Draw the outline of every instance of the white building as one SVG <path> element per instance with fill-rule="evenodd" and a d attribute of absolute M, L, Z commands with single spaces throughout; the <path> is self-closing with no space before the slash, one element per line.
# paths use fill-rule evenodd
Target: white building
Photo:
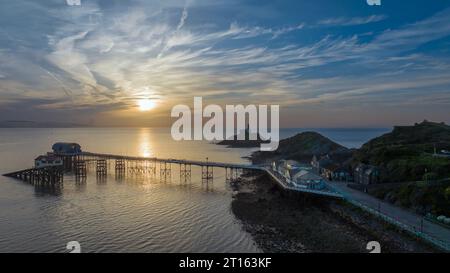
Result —
<path fill-rule="evenodd" d="M 313 169 L 311 165 L 301 164 L 295 161 L 289 160 L 283 160 L 272 163 L 272 169 L 284 178 L 286 182 L 294 186 L 299 187 L 314 189 L 321 189 L 325 187 L 324 179 L 320 176 L 313 173 L 312 170 Z"/>
<path fill-rule="evenodd" d="M 46 155 L 42 155 L 36 158 L 35 161 L 35 168 L 51 167 L 56 166 L 62 166 L 63 164 L 63 163 L 62 159 L 54 155 L 50 154 Z"/>
<path fill-rule="evenodd" d="M 272 170 L 276 172 L 284 177 L 288 179 L 290 179 L 291 173 L 292 171 L 305 170 L 312 170 L 312 166 L 305 164 L 300 164 L 299 162 L 292 160 L 279 160 L 281 161 L 276 161 L 272 162 Z"/>
<path fill-rule="evenodd" d="M 317 175 L 310 171 L 306 170 L 300 170 L 300 171 L 293 173 L 290 181 L 296 186 L 306 188 L 319 190 L 324 188 L 325 186 L 325 182 L 323 178 L 321 176 Z"/>

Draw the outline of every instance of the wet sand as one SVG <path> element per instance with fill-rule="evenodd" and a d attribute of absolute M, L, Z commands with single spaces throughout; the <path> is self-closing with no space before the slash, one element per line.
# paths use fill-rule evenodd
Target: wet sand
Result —
<path fill-rule="evenodd" d="M 335 200 L 303 194 L 290 194 L 281 190 L 264 174 L 242 176 L 239 181 L 232 182 L 232 187 L 234 191 L 234 196 L 232 204 L 232 211 L 243 224 L 245 230 L 253 236 L 258 245 L 264 252 L 273 253 L 296 253 L 319 252 L 367 253 L 366 246 L 369 241 L 378 241 L 381 245 L 382 252 L 435 252 L 433 248 L 406 234 L 400 232 L 390 225 L 381 221 L 366 213 L 340 200 Z"/>

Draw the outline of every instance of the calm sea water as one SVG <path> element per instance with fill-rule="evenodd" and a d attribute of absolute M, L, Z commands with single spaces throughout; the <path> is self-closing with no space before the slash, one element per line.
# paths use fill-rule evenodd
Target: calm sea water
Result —
<path fill-rule="evenodd" d="M 95 176 L 89 175 L 86 183 L 77 183 L 73 176 L 66 176 L 62 189 L 53 190 L 38 188 L 20 181 L 0 176 L 0 252 L 66 252 L 65 245 L 70 241 L 80 241 L 83 252 L 259 252 L 258 247 L 231 212 L 232 192 L 225 180 L 225 173 L 219 169 L 215 170 L 213 183 L 201 183 L 200 170 L 194 167 L 192 181 L 187 184 L 179 182 L 178 166 L 173 166 L 172 181 L 163 182 L 155 178 L 127 176 L 124 180 L 116 180 L 112 172 L 106 181 L 97 181 Z M 121 128 L 107 129 L 75 128 L 71 129 L 0 129 L 0 174 L 32 167 L 35 156 L 48 152 L 53 143 L 59 141 L 71 141 L 80 143 L 85 151 L 129 155 L 201 160 L 207 157 L 213 161 L 246 163 L 242 157 L 251 154 L 251 149 L 230 149 L 205 142 L 172 142 L 169 129 Z M 357 147 L 369 139 L 388 131 L 383 129 L 368 130 L 325 129 L 317 131 L 348 147 Z M 283 138 L 303 130 L 295 129 L 286 129 L 280 133 Z"/>

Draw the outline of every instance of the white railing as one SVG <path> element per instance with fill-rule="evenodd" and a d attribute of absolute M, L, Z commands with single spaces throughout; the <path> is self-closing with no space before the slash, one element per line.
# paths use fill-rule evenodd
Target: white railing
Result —
<path fill-rule="evenodd" d="M 447 242 L 434 237 L 427 234 L 419 230 L 422 230 L 414 226 L 408 225 L 382 212 L 367 206 L 353 199 L 344 197 L 346 201 L 378 217 L 383 220 L 400 228 L 438 247 L 446 251 L 450 251 L 450 244 Z"/>

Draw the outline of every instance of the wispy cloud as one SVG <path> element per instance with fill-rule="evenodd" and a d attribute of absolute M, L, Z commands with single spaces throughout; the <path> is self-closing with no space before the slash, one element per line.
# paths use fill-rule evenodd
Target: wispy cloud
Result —
<path fill-rule="evenodd" d="M 221 24 L 214 21 L 207 27 L 195 16 L 204 6 L 198 7 L 196 2 L 179 1 L 172 5 L 154 7 L 144 10 L 148 2 L 138 4 L 125 10 L 102 7 L 94 2 L 80 8 L 42 7 L 35 3 L 28 8 L 38 9 L 42 18 L 51 17 L 61 24 L 47 28 L 41 25 L 46 38 L 39 48 L 27 46 L 36 40 L 22 41 L 14 38 L 10 42 L 16 46 L 0 46 L 0 89 L 0 101 L 36 100 L 32 107 L 43 110 L 89 109 L 100 114 L 127 111 L 134 107 L 136 99 L 149 97 L 159 101 L 160 106 L 154 116 L 158 117 L 176 102 L 189 102 L 194 95 L 202 95 L 218 103 L 278 103 L 289 108 L 294 106 L 308 108 L 323 105 L 349 111 L 362 108 L 358 101 L 380 106 L 395 103 L 402 105 L 418 104 L 421 96 L 428 102 L 440 102 L 440 108 L 450 100 L 443 99 L 450 82 L 441 79 L 450 78 L 449 55 L 437 56 L 414 50 L 424 44 L 450 35 L 450 8 L 422 20 L 371 34 L 369 39 L 363 39 L 363 34 L 356 33 L 348 34 L 321 32 L 318 38 L 309 38 L 307 23 L 258 24 L 251 21 L 242 22 L 235 18 Z M 387 19 L 385 15 L 374 15 L 367 17 L 338 17 L 318 22 L 322 26 L 353 26 L 378 22 Z M 13 30 L 5 28 L 3 32 L 12 36 Z M 40 98 L 48 99 L 39 107 Z M 415 94 L 404 99 L 407 92 Z"/>
<path fill-rule="evenodd" d="M 183 9 L 179 24 L 178 23 L 177 30 L 179 30 L 184 26 L 185 22 L 188 17 L 188 12 L 187 7 L 183 7 L 185 8 Z"/>
<path fill-rule="evenodd" d="M 282 35 L 295 31 L 303 29 L 305 26 L 304 22 L 294 26 L 289 26 L 278 28 L 266 28 L 258 26 L 246 27 L 240 26 L 237 22 L 233 22 L 230 26 L 229 33 L 235 39 L 241 39 L 257 37 L 263 35 L 267 35 L 273 37 L 271 38 L 276 38 Z"/>
<path fill-rule="evenodd" d="M 331 18 L 319 21 L 318 24 L 324 26 L 351 26 L 362 25 L 366 24 L 379 22 L 384 20 L 387 19 L 387 15 L 370 15 L 372 16 L 364 17 L 355 17 L 349 18 L 343 17 L 335 18 Z"/>

